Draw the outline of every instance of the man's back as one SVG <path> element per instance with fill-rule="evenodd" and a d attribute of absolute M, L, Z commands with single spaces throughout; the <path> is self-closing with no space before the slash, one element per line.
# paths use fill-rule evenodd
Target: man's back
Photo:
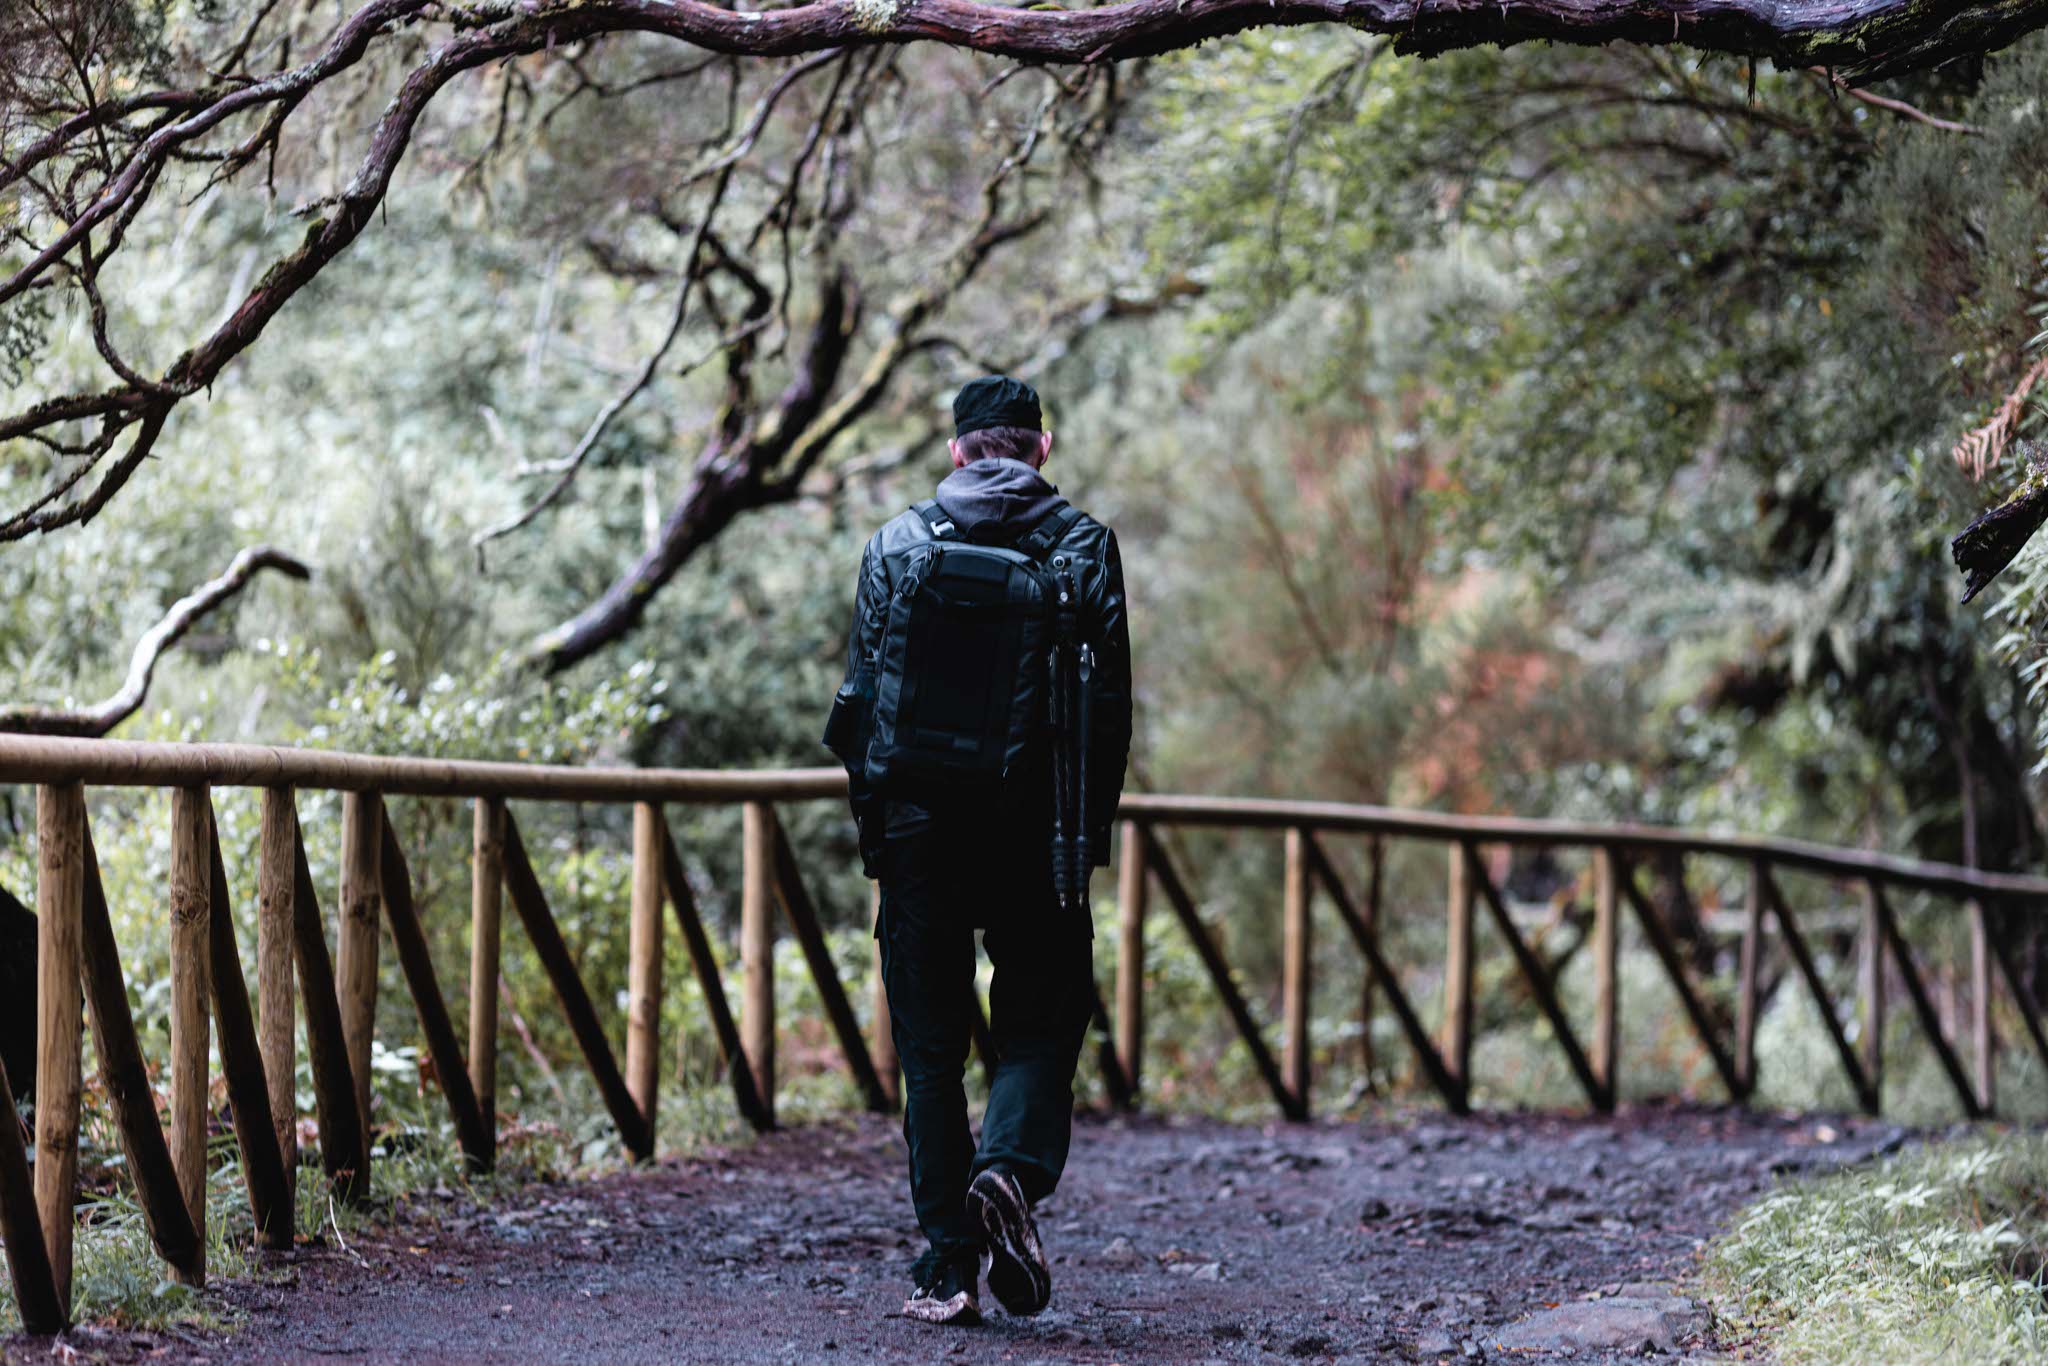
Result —
<path fill-rule="evenodd" d="M 1130 655 L 1120 554 L 1113 530 L 1082 512 L 1060 534 L 1046 559 L 1075 582 L 1081 633 L 1094 650 L 1094 665 L 1089 686 L 1091 719 L 1083 825 L 1093 867 L 1107 863 L 1109 828 L 1121 790 L 1131 735 Z M 1068 506 L 1068 500 L 1033 467 L 1016 459 L 986 458 L 962 465 L 939 484 L 933 499 L 961 538 L 976 544 L 1013 545 Z M 887 666 L 883 653 L 889 604 L 900 586 L 893 569 L 910 550 L 935 539 L 931 522 L 913 507 L 896 515 L 871 537 L 862 555 L 846 677 L 834 711 L 871 721 L 873 676 Z M 866 727 L 854 738 L 841 723 L 840 738 L 827 740 L 849 769 L 864 853 L 870 854 L 887 830 L 925 821 L 931 807 L 948 805 L 943 795 L 906 788 L 883 790 L 881 776 L 866 763 Z M 993 798 L 1024 824 L 1049 817 L 1051 797 L 1043 794 L 1047 769 L 1043 762 L 1028 767 Z"/>
<path fill-rule="evenodd" d="M 1034 391 L 1016 381 L 995 376 L 966 386 L 955 401 L 954 469 L 932 499 L 894 517 L 869 540 L 861 559 L 845 680 L 835 695 L 825 741 L 846 766 L 865 869 L 882 884 L 876 932 L 904 1088 L 912 1202 L 929 1246 L 914 1268 L 906 1316 L 942 1325 L 979 1322 L 979 1264 L 985 1255 L 989 1288 L 1011 1314 L 1035 1314 L 1048 1302 L 1052 1283 L 1030 1208 L 1053 1191 L 1066 1161 L 1072 1118 L 1072 1077 L 1096 995 L 1085 890 L 1088 867 L 1105 863 L 1131 735 L 1130 657 L 1120 557 L 1113 532 L 1071 506 L 1038 471 L 1052 450 Z M 975 927 L 995 970 L 989 999 L 997 1062 L 978 1142 L 969 1129 L 963 1082 L 974 988 Z"/>

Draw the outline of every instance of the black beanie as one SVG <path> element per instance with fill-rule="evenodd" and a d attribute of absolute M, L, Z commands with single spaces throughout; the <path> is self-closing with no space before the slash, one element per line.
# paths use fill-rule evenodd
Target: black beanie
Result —
<path fill-rule="evenodd" d="M 1026 383 L 1004 376 L 988 376 L 973 380 L 961 388 L 953 403 L 956 437 L 976 431 L 1000 427 L 1042 430 L 1042 414 L 1038 394 Z"/>

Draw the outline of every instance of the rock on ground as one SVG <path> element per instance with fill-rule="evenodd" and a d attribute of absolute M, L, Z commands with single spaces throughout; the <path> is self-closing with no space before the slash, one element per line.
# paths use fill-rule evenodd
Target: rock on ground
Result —
<path fill-rule="evenodd" d="M 1651 1287 L 1634 1294 L 1626 1287 L 1621 1295 L 1556 1305 L 1485 1336 L 1487 1345 L 1507 1350 L 1557 1352 L 1603 1351 L 1672 1353 L 1685 1343 L 1699 1339 L 1710 1328 L 1711 1314 L 1695 1300 Z"/>
<path fill-rule="evenodd" d="M 985 1297 L 986 1327 L 939 1330 L 897 1316 L 916 1246 L 894 1121 L 872 1117 L 792 1132 L 590 1183 L 530 1188 L 490 1209 L 445 1191 L 409 1202 L 398 1225 L 338 1247 L 315 1245 L 273 1258 L 260 1275 L 207 1292 L 216 1309 L 240 1325 L 226 1335 L 80 1335 L 86 1354 L 164 1360 L 643 1362 L 894 1360 L 1098 1362 L 1526 1360 L 1569 1348 L 1575 1361 L 1620 1359 L 1641 1351 L 1711 1353 L 1706 1317 L 1668 1289 L 1731 1214 L 1817 1148 L 1849 1159 L 1891 1141 L 1896 1132 L 1858 1121 L 1794 1122 L 1727 1111 L 1651 1109 L 1608 1120 L 1526 1115 L 1254 1128 L 1149 1119 L 1080 1122 L 1065 1186 L 1039 1212 L 1055 1278 L 1051 1309 L 1032 1320 L 1008 1319 Z M 45 1359 L 51 1347 L 12 1339 L 11 1350 Z"/>

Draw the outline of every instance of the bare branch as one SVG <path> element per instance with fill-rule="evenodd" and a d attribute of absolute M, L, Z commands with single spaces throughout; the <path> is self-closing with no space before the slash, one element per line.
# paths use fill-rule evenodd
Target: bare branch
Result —
<path fill-rule="evenodd" d="M 835 383 L 858 319 L 858 298 L 842 277 L 834 277 L 826 288 L 806 352 L 769 416 L 751 431 L 729 424 L 714 435 L 698 461 L 689 485 L 664 518 L 654 540 L 634 564 L 591 605 L 535 642 L 530 657 L 547 673 L 561 671 L 629 633 L 639 623 L 653 597 L 697 551 L 742 512 L 774 500 L 762 488 L 762 471 L 786 446 L 789 437 L 779 433 L 801 431 L 812 422 Z"/>
<path fill-rule="evenodd" d="M 1820 78 L 1832 88 L 1842 90 L 1856 100 L 1934 129 L 1966 135 L 1982 135 L 1985 130 L 1978 126 L 1930 115 L 1910 103 L 1858 88 L 1829 68 L 1816 66 L 1808 68 L 1810 74 Z"/>
<path fill-rule="evenodd" d="M 954 298 L 995 251 L 1034 232 L 1052 218 L 1046 209 L 1005 217 L 1003 186 L 1033 156 L 1063 90 L 1056 85 L 982 187 L 980 217 L 919 284 L 897 297 L 886 312 L 882 338 L 849 384 L 839 384 L 859 318 L 859 294 L 840 272 L 826 283 L 808 346 L 782 396 L 756 417 L 739 402 L 728 401 L 720 430 L 710 439 L 689 483 L 668 513 L 648 549 L 594 603 L 535 642 L 529 656 L 544 672 L 558 673 L 628 634 L 639 625 L 650 602 L 695 553 L 744 512 L 801 497 L 803 481 L 842 432 L 872 409 L 907 359 L 921 351 L 923 325 Z M 742 377 L 736 377 L 732 399 L 746 398 Z"/>
<path fill-rule="evenodd" d="M 476 534 L 472 540 L 482 570 L 484 548 L 489 542 L 525 527 L 568 490 L 597 444 L 614 420 L 648 387 L 681 332 L 687 318 L 691 295 L 703 272 L 699 264 L 706 237 L 731 181 L 732 168 L 729 163 L 719 175 L 684 259 L 681 285 L 663 338 L 628 384 L 601 408 L 568 456 L 535 469 L 557 475 L 555 482 L 523 511 Z"/>
<path fill-rule="evenodd" d="M 301 561 L 271 546 L 242 549 L 222 576 L 206 582 L 175 603 L 165 616 L 140 639 L 133 653 L 125 681 L 117 692 L 96 705 L 83 708 L 15 707 L 0 709 L 0 732 L 93 737 L 104 736 L 144 704 L 158 659 L 199 620 L 242 591 L 260 570 L 271 569 L 304 581 L 312 571 Z"/>

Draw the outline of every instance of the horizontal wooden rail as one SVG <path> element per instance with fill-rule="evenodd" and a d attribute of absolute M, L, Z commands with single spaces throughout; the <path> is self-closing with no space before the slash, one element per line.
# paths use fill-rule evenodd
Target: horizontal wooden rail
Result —
<path fill-rule="evenodd" d="M 148 742 L 0 735 L 0 781 L 31 783 L 81 782 L 88 786 L 170 787 L 189 786 L 294 787 L 321 790 L 373 792 L 383 795 L 485 797 L 555 801 L 697 803 L 806 800 L 845 794 L 845 775 L 838 769 L 708 770 L 582 767 L 509 762 L 399 758 L 297 748 L 233 744 Z"/>
<path fill-rule="evenodd" d="M 1276 830 L 1298 826 L 1324 832 L 1391 835 L 1424 840 L 1518 845 L 1616 847 L 1633 852 L 1664 850 L 1745 860 L 1761 857 L 1783 867 L 1856 879 L 1877 876 L 1894 885 L 1964 897 L 1981 894 L 1997 897 L 2048 898 L 2048 877 L 1983 872 L 1960 866 L 1780 838 L 1694 831 L 1666 827 L 1440 813 L 1328 802 L 1151 794 L 1126 795 L 1119 814 L 1154 824 Z M 0 772 L 5 768 L 4 751 L 0 751 Z"/>
<path fill-rule="evenodd" d="M 234 744 L 175 743 L 0 735 L 0 781 L 148 787 L 209 786 L 292 787 L 416 796 L 447 796 L 566 801 L 682 803 L 785 802 L 843 796 L 846 779 L 839 769 L 723 770 L 602 768 L 487 761 L 410 759 L 295 748 Z M 1760 857 L 1780 866 L 1850 878 L 1880 877 L 1891 885 L 1954 895 L 2048 899 L 2048 877 L 1992 873 L 1946 864 L 1780 838 L 1635 825 L 1439 813 L 1333 802 L 1132 793 L 1124 798 L 1119 815 L 1153 824 L 1374 834 L 1487 844 L 1619 847 L 1632 852 L 1665 850 L 1746 860 Z"/>

